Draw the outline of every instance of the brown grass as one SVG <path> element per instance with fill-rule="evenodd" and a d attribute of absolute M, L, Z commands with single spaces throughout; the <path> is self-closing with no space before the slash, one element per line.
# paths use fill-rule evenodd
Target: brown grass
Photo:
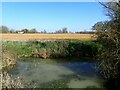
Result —
<path fill-rule="evenodd" d="M 41 40 L 45 39 L 50 40 L 55 40 L 60 39 L 71 40 L 75 39 L 76 40 L 90 40 L 94 38 L 90 37 L 94 34 L 2 34 L 2 39 L 5 40 L 15 40 L 19 41 L 20 40 Z"/>

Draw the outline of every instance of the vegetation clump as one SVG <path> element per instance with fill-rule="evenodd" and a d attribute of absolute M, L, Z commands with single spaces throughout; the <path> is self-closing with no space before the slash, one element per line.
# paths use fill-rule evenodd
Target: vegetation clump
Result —
<path fill-rule="evenodd" d="M 10 69 L 14 67 L 16 63 L 16 56 L 12 53 L 9 51 L 3 50 L 2 55 L 2 69 Z"/>
<path fill-rule="evenodd" d="M 94 31 L 95 29 L 96 31 L 97 40 L 103 47 L 99 53 L 98 57 L 99 63 L 99 69 L 101 72 L 103 76 L 107 81 L 107 85 L 108 89 L 114 88 L 115 89 L 120 88 L 120 1 L 116 2 L 109 2 L 105 4 L 103 3 L 101 3 L 105 8 L 108 12 L 106 13 L 108 17 L 109 15 L 110 20 L 109 21 L 101 22 L 96 23 L 93 27 Z"/>
<path fill-rule="evenodd" d="M 1 78 L 1 82 L 3 90 L 4 89 L 6 89 L 11 88 L 9 89 L 18 88 L 23 88 L 28 87 L 26 88 L 30 87 L 30 83 L 26 83 L 22 78 L 22 77 L 13 78 L 9 73 L 9 72 L 16 64 L 16 58 L 15 54 L 11 52 L 11 51 L 7 49 L 7 50 L 6 52 L 5 47 L 2 51 L 2 67 L 0 71 L 2 72 L 0 74 Z"/>
<path fill-rule="evenodd" d="M 7 48 L 8 49 L 13 48 L 14 52 L 15 52 L 17 57 L 20 58 L 22 58 L 33 57 L 46 59 L 47 58 L 65 58 L 70 57 L 83 58 L 85 57 L 92 58 L 96 56 L 99 48 L 100 48 L 100 45 L 99 45 L 92 41 L 82 41 L 76 40 L 66 41 L 62 40 L 64 41 L 48 41 L 44 42 L 38 41 L 20 42 L 4 42 L 3 44 L 3 48 Z"/>
<path fill-rule="evenodd" d="M 1 73 L 2 87 L 3 88 L 23 88 L 24 86 L 24 85 L 21 79 L 20 78 L 12 79 L 12 78 L 8 73 L 9 70 L 13 68 L 16 64 L 16 59 L 14 54 L 7 50 L 8 51 L 4 50 L 3 49 L 2 56 L 2 66 L 1 70 L 2 68 Z"/>

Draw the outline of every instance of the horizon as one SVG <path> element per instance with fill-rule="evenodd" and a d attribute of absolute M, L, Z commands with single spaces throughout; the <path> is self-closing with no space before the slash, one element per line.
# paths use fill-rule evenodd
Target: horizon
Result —
<path fill-rule="evenodd" d="M 2 5 L 2 17 L 3 15 L 2 21 L 2 25 L 6 26 L 11 29 L 19 30 L 24 29 L 28 29 L 37 28 L 35 29 L 39 32 L 45 30 L 48 32 L 54 32 L 65 27 L 69 30 L 68 31 L 74 32 L 85 31 L 91 31 L 92 26 L 97 22 L 101 21 L 105 21 L 109 19 L 105 16 L 104 9 L 98 2 L 3 2 Z"/>

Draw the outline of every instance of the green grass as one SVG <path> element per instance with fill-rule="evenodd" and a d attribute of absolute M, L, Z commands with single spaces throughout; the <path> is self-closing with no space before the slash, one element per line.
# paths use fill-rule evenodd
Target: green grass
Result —
<path fill-rule="evenodd" d="M 45 58 L 45 59 L 48 58 L 65 58 L 69 57 L 72 58 L 70 57 L 79 58 L 84 58 L 88 57 L 92 58 L 96 56 L 98 52 L 98 51 L 101 47 L 100 45 L 92 41 L 84 41 L 74 40 L 71 40 L 67 41 L 50 41 L 46 42 L 32 41 L 27 42 L 11 41 L 3 42 L 3 50 L 10 50 L 10 51 L 15 53 L 18 58 L 32 57 Z"/>

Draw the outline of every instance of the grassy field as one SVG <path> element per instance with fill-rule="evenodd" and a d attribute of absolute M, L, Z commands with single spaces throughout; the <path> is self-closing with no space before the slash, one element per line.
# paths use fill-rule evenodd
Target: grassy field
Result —
<path fill-rule="evenodd" d="M 93 36 L 93 34 L 2 34 L 2 39 L 5 40 L 22 41 L 20 40 L 24 41 L 25 40 L 41 40 L 45 39 L 50 40 L 56 40 L 60 39 L 71 40 L 92 40 L 94 39 L 90 36 Z"/>

